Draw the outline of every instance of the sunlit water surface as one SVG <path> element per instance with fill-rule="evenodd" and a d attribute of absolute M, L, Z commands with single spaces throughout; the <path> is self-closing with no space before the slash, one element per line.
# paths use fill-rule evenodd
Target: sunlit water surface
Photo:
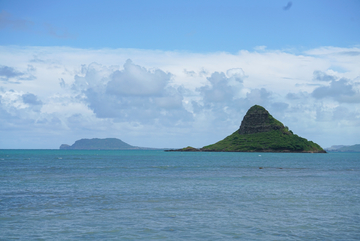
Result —
<path fill-rule="evenodd" d="M 53 150 L 0 150 L 0 240 L 17 239 L 76 240 L 80 239 L 125 240 L 225 240 L 229 239 L 252 240 L 360 240 L 360 154 L 352 153 L 306 154 L 254 153 L 189 153 L 154 151 L 95 151 Z"/>

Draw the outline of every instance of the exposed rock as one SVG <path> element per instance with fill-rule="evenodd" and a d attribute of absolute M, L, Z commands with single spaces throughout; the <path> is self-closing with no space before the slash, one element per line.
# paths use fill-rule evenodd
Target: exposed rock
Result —
<path fill-rule="evenodd" d="M 242 121 L 239 130 L 239 134 L 251 134 L 263 132 L 267 132 L 273 130 L 279 130 L 285 127 L 279 122 L 273 121 L 275 120 L 269 113 L 266 109 L 258 105 L 255 105 L 249 109 Z"/>

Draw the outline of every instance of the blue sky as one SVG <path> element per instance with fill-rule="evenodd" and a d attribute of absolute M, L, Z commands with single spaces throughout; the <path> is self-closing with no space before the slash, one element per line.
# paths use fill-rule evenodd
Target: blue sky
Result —
<path fill-rule="evenodd" d="M 250 50 L 257 46 L 265 45 L 271 49 L 296 48 L 315 48 L 321 46 L 329 46 L 346 47 L 358 44 L 360 23 L 359 14 L 360 5 L 359 1 L 306 1 L 270 1 L 264 0 L 248 1 L 138 1 L 33 1 L 2 0 L 0 6 L 4 16 L 4 11 L 9 15 L 8 20 L 22 22 L 21 30 L 10 26 L 3 28 L 0 43 L 4 45 L 58 46 L 69 46 L 79 48 L 130 48 L 171 50 L 182 50 L 198 52 L 204 52 L 225 51 L 234 53 L 242 49 Z"/>
<path fill-rule="evenodd" d="M 260 104 L 296 133 L 325 147 L 336 144 L 355 144 L 360 142 L 360 34 L 359 1 L 142 1 L 34 1 L 0 0 L 0 105 L 1 135 L 7 137 L 0 141 L 0 148 L 58 148 L 62 143 L 72 144 L 76 139 L 98 137 L 116 137 L 133 145 L 155 147 L 180 147 L 189 145 L 200 147 L 218 141 L 237 129 L 247 109 L 254 104 Z"/>

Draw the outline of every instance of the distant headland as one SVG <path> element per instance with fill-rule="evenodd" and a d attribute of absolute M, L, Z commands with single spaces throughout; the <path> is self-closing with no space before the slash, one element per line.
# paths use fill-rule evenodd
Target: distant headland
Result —
<path fill-rule="evenodd" d="M 277 120 L 263 107 L 258 105 L 253 105 L 247 112 L 242 121 L 239 129 L 224 139 L 214 144 L 203 147 L 199 149 L 195 148 L 189 146 L 181 149 L 177 149 L 165 150 L 168 151 L 195 151 L 218 152 L 285 152 L 308 153 L 326 153 L 326 151 L 317 144 L 304 138 L 300 137 L 292 132 L 288 127 L 284 126 L 281 122 Z"/>
<path fill-rule="evenodd" d="M 360 144 L 357 144 L 353 145 L 334 145 L 328 148 L 326 148 L 324 149 L 328 152 L 360 152 Z"/>
<path fill-rule="evenodd" d="M 59 149 L 66 150 L 151 150 L 156 148 L 150 148 L 133 146 L 126 143 L 119 139 L 115 138 L 106 138 L 104 139 L 95 138 L 91 139 L 84 139 L 78 140 L 72 145 L 62 144 Z"/>

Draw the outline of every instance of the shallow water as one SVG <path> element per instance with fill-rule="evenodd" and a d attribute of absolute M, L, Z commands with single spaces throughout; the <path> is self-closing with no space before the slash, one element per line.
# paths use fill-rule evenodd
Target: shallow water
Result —
<path fill-rule="evenodd" d="M 153 151 L 85 151 L 63 150 L 0 150 L 0 240 L 13 239 L 41 239 L 62 240 L 81 239 L 152 240 L 156 239 L 175 240 L 213 240 L 226 239 L 263 240 L 358 240 L 360 236 L 360 154 L 352 153 L 307 154 L 273 153 L 192 153 Z"/>

